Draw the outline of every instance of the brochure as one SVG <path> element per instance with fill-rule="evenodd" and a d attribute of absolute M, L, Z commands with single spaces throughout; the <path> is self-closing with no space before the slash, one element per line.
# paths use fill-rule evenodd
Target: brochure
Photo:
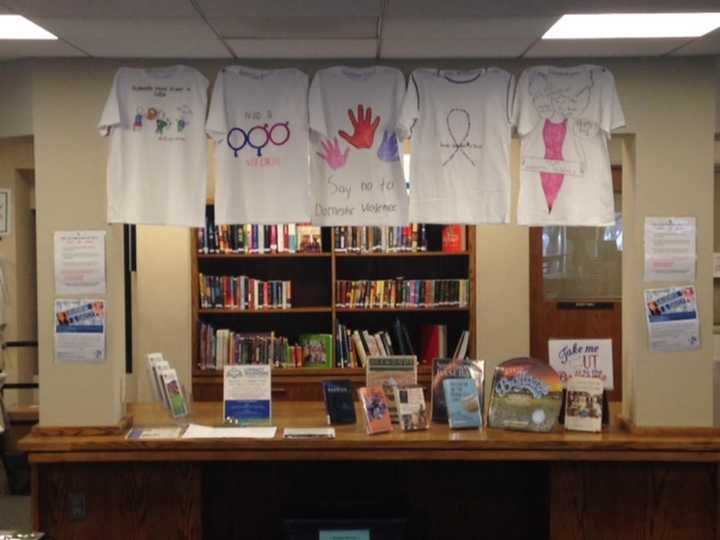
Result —
<path fill-rule="evenodd" d="M 223 390 L 223 417 L 225 422 L 240 425 L 266 425 L 271 423 L 271 365 L 233 365 L 224 367 Z"/>

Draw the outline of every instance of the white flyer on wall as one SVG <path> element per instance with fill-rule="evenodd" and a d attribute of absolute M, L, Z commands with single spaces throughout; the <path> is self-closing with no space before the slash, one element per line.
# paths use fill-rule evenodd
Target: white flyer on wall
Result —
<path fill-rule="evenodd" d="M 696 221 L 694 217 L 678 218 L 669 218 L 647 217 L 645 221 L 645 281 L 684 281 L 695 282 L 696 250 Z"/>
<path fill-rule="evenodd" d="M 0 236 L 8 236 L 11 232 L 11 189 L 0 189 Z"/>
<path fill-rule="evenodd" d="M 614 386 L 613 375 L 612 339 L 579 339 L 575 340 L 557 339 L 551 339 L 548 343 L 550 364 L 560 376 L 564 384 L 571 378 L 580 377 L 598 378 L 603 382 L 604 390 L 613 390 Z"/>
<path fill-rule="evenodd" d="M 62 363 L 102 362 L 105 360 L 106 336 L 105 301 L 101 299 L 89 299 L 85 300 L 55 300 L 55 330 L 54 334 L 55 352 L 55 362 Z"/>
<path fill-rule="evenodd" d="M 106 291 L 105 231 L 56 231 L 54 236 L 55 276 L 55 289 L 57 295 L 71 294 L 86 295 L 95 294 L 104 295 Z"/>
<path fill-rule="evenodd" d="M 649 336 L 649 346 L 651 352 L 673 352 L 694 350 L 700 348 L 699 323 L 695 288 L 691 285 L 686 286 L 644 290 L 645 310 Z"/>

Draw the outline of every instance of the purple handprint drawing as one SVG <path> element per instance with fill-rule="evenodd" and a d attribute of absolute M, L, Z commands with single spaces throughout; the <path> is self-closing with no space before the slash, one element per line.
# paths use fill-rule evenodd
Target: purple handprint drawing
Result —
<path fill-rule="evenodd" d="M 321 141 L 321 145 L 325 153 L 317 152 L 315 153 L 324 160 L 332 170 L 337 170 L 345 165 L 349 154 L 349 147 L 342 153 L 337 137 L 331 140 Z"/>
<path fill-rule="evenodd" d="M 382 140 L 377 152 L 377 155 L 380 160 L 388 162 L 398 161 L 400 160 L 398 143 L 396 134 L 385 130 L 383 134 Z"/>

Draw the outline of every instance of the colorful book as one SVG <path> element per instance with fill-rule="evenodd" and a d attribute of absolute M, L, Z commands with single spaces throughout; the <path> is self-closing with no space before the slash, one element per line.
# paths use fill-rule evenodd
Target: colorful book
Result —
<path fill-rule="evenodd" d="M 394 392 L 394 399 L 401 428 L 404 431 L 415 431 L 428 429 L 429 417 L 424 396 L 423 386 L 417 385 L 409 386 L 397 386 L 393 388 Z"/>
<path fill-rule="evenodd" d="M 600 432 L 602 428 L 603 394 L 604 383 L 600 378 L 578 377 L 571 377 L 566 384 L 565 419 L 565 428 L 569 430 L 596 432 Z"/>
<path fill-rule="evenodd" d="M 461 252 L 467 250 L 466 233 L 466 227 L 462 225 L 448 225 L 442 228 L 442 252 Z"/>
<path fill-rule="evenodd" d="M 371 356 L 367 358 L 366 375 L 366 384 L 368 387 L 373 386 L 379 386 L 383 388 L 390 414 L 393 423 L 398 423 L 398 415 L 395 403 L 395 398 L 394 387 L 398 386 L 417 385 L 417 358 L 414 356 L 404 356 L 396 355 L 394 356 Z"/>
<path fill-rule="evenodd" d="M 339 380 L 328 380 L 322 382 L 322 386 L 328 424 L 352 424 L 356 423 L 356 417 L 353 396 L 353 391 L 352 382 L 346 378 Z"/>
<path fill-rule="evenodd" d="M 451 429 L 478 428 L 482 425 L 482 418 L 481 407 L 477 390 L 475 383 L 472 379 L 465 378 L 459 379 L 448 378 L 443 381 L 443 387 L 448 417 L 448 423 Z"/>
<path fill-rule="evenodd" d="M 447 379 L 461 379 L 465 378 L 473 380 L 478 394 L 478 398 L 481 408 L 481 418 L 484 399 L 484 361 L 459 358 L 454 359 L 446 358 L 439 358 L 434 360 L 432 370 L 431 394 L 432 422 L 448 423 L 448 415 L 443 382 Z"/>
<path fill-rule="evenodd" d="M 502 363 L 496 368 L 493 380 L 488 419 L 490 427 L 508 429 L 543 432 L 551 431 L 557 424 L 562 404 L 562 382 L 559 375 L 547 364 L 535 359 L 522 357 L 509 360 Z"/>
<path fill-rule="evenodd" d="M 304 224 L 296 226 L 298 241 L 298 252 L 322 252 L 322 239 L 321 228 L 318 226 Z"/>
<path fill-rule="evenodd" d="M 303 367 L 316 368 L 332 368 L 334 356 L 333 351 L 333 339 L 331 334 L 303 334 L 299 336 L 299 341 L 303 349 Z"/>
<path fill-rule="evenodd" d="M 271 365 L 241 365 L 239 366 L 228 366 L 224 367 L 223 388 L 223 417 L 226 423 L 241 425 L 269 425 L 271 421 Z"/>
<path fill-rule="evenodd" d="M 359 387 L 358 393 L 362 406 L 365 418 L 367 434 L 371 435 L 376 434 L 390 432 L 392 431 L 392 425 L 389 411 L 385 399 L 385 394 L 381 386 Z"/>

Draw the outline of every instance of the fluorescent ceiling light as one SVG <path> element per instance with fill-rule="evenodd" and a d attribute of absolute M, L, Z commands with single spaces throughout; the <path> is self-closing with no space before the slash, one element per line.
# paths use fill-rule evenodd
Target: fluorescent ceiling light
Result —
<path fill-rule="evenodd" d="M 59 38 L 24 17 L 19 15 L 0 15 L 0 40 L 55 40 Z"/>
<path fill-rule="evenodd" d="M 718 13 L 630 13 L 608 14 L 579 14 L 563 15 L 545 34 L 542 39 L 611 39 L 634 38 L 692 38 L 704 35 L 720 27 L 720 12 Z"/>

